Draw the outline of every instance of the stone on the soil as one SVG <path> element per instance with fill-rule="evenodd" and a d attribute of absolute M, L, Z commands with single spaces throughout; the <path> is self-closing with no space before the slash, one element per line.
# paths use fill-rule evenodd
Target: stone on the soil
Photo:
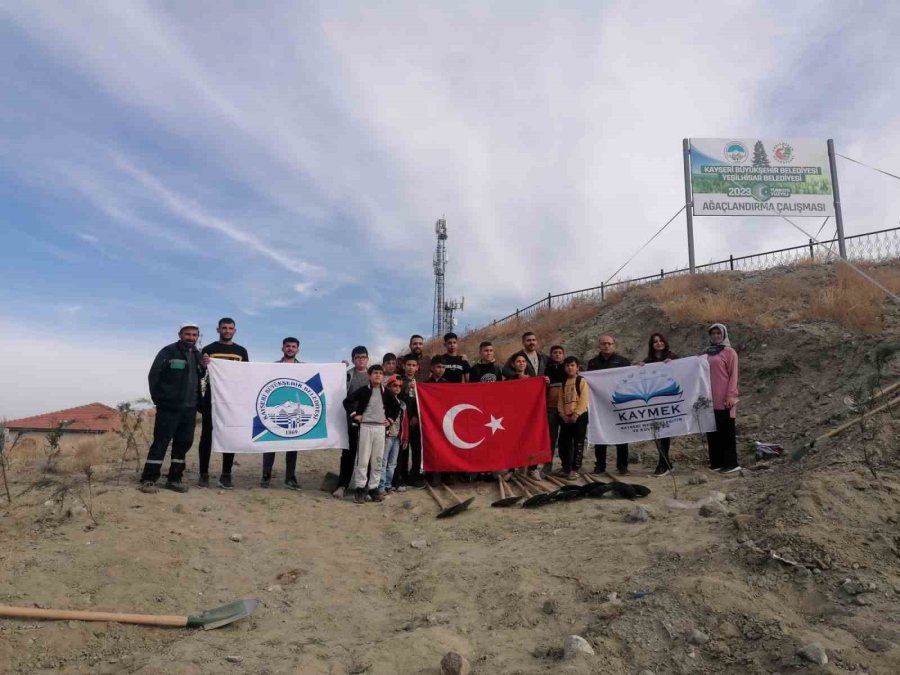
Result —
<path fill-rule="evenodd" d="M 699 646 L 706 644 L 710 639 L 708 635 L 698 629 L 694 629 L 687 635 L 687 641 L 691 644 Z"/>
<path fill-rule="evenodd" d="M 574 635 L 570 635 L 565 638 L 563 649 L 563 659 L 568 660 L 576 658 L 580 654 L 591 655 L 595 654 L 594 650 L 590 644 L 585 639 L 580 636 Z"/>
<path fill-rule="evenodd" d="M 719 502 L 716 501 L 708 503 L 702 505 L 699 510 L 699 515 L 702 517 L 714 517 L 722 514 L 726 512 L 725 507 Z"/>
<path fill-rule="evenodd" d="M 427 539 L 417 539 L 410 542 L 410 547 L 418 549 L 425 549 L 427 546 Z"/>
<path fill-rule="evenodd" d="M 242 656 L 234 655 L 229 655 L 224 657 L 227 662 L 234 663 L 240 663 L 244 660 Z"/>
<path fill-rule="evenodd" d="M 612 599 L 607 602 L 600 605 L 597 611 L 597 617 L 600 619 L 611 619 L 617 617 L 623 613 L 625 607 L 623 602 L 618 599 Z"/>
<path fill-rule="evenodd" d="M 552 615 L 557 612 L 558 604 L 555 600 L 548 600 L 544 602 L 542 609 L 543 613 L 548 615 Z"/>
<path fill-rule="evenodd" d="M 444 655 L 441 661 L 441 675 L 467 675 L 471 672 L 471 667 L 467 659 L 463 656 L 456 652 L 451 651 Z"/>
<path fill-rule="evenodd" d="M 841 590 L 849 595 L 854 596 L 863 593 L 866 589 L 862 582 L 847 578 L 841 585 Z"/>
<path fill-rule="evenodd" d="M 637 506 L 629 511 L 625 516 L 625 520 L 629 522 L 645 522 L 649 520 L 650 516 L 646 508 L 642 506 Z"/>
<path fill-rule="evenodd" d="M 267 591 L 270 592 L 275 593 L 279 593 L 283 592 L 283 587 L 279 584 L 275 584 L 267 588 Z"/>
<path fill-rule="evenodd" d="M 743 531 L 750 527 L 756 520 L 755 516 L 748 514 L 738 514 L 733 517 L 733 522 L 737 530 Z"/>
<path fill-rule="evenodd" d="M 871 605 L 871 601 L 867 597 L 863 595 L 859 595 L 854 597 L 852 601 L 854 605 L 863 606 L 867 606 Z"/>
<path fill-rule="evenodd" d="M 799 577 L 803 578 L 812 576 L 812 572 L 805 566 L 799 566 L 795 568 L 795 574 Z"/>
<path fill-rule="evenodd" d="M 237 533 L 235 533 L 230 536 L 230 540 L 233 542 L 241 542 L 243 538 L 241 534 Z"/>
<path fill-rule="evenodd" d="M 863 644 L 867 650 L 877 653 L 882 653 L 890 650 L 893 646 L 891 642 L 878 638 L 870 637 L 863 640 Z"/>
<path fill-rule="evenodd" d="M 797 652 L 799 657 L 811 663 L 819 665 L 826 665 L 828 662 L 828 658 L 824 648 L 817 643 L 812 643 L 805 646 Z"/>
<path fill-rule="evenodd" d="M 688 479 L 687 483 L 690 485 L 699 485 L 708 483 L 708 479 L 705 475 L 697 473 L 693 475 Z"/>

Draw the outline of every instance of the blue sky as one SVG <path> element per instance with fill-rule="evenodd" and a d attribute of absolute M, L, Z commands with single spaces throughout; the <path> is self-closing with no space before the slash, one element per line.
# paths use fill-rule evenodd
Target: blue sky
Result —
<path fill-rule="evenodd" d="M 672 2 L 455 2 L 449 3 L 129 2 L 3 2 L 0 6 L 0 213 L 4 282 L 0 291 L 0 416 L 16 416 L 99 400 L 111 403 L 144 395 L 148 363 L 184 319 L 200 321 L 210 342 L 218 316 L 232 315 L 253 359 L 276 359 L 283 335 L 299 336 L 304 360 L 335 361 L 360 342 L 379 354 L 431 329 L 433 224 L 443 214 L 449 226 L 449 294 L 467 297 L 459 327 L 475 327 L 548 293 L 595 285 L 608 276 L 684 203 L 680 146 L 682 137 L 834 137 L 839 151 L 893 171 L 900 167 L 898 105 L 900 9 L 877 2 L 692 3 L 690 12 Z M 732 219 L 695 220 L 699 262 L 804 242 L 784 221 Z M 844 162 L 841 173 L 847 234 L 896 226 L 900 207 L 896 183 Z M 679 219 L 622 274 L 636 276 L 686 262 L 683 219 Z"/>

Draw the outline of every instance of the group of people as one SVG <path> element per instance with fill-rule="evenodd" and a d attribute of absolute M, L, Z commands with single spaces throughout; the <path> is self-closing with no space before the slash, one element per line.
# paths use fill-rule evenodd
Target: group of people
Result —
<path fill-rule="evenodd" d="M 422 451 L 416 390 L 417 382 L 443 383 L 494 382 L 541 376 L 546 383 L 546 408 L 551 456 L 549 463 L 520 468 L 539 478 L 553 472 L 553 456 L 559 456 L 557 475 L 574 480 L 582 468 L 588 417 L 588 387 L 580 372 L 633 366 L 630 360 L 618 352 L 616 338 L 605 334 L 598 339 L 598 353 L 584 365 L 576 356 L 567 356 L 562 345 L 553 345 L 547 354 L 540 351 L 538 338 L 531 330 L 522 335 L 522 348 L 500 363 L 490 340 L 480 342 L 478 360 L 471 364 L 459 351 L 459 336 L 451 332 L 443 336 L 444 354 L 424 355 L 425 338 L 413 334 L 406 355 L 384 354 L 380 364 L 370 364 L 368 351 L 363 345 L 353 348 L 347 374 L 347 395 L 342 404 L 347 414 L 349 447 L 342 449 L 335 498 L 353 495 L 355 502 L 379 501 L 392 492 L 425 486 L 426 479 L 438 482 L 449 477 L 438 474 L 427 476 L 422 472 Z M 202 414 L 198 486 L 208 487 L 212 436 L 210 388 L 201 386 L 210 358 L 249 361 L 247 350 L 234 342 L 235 320 L 225 317 L 217 325 L 219 339 L 198 351 L 199 327 L 191 323 L 180 326 L 178 341 L 161 349 L 151 367 L 149 377 L 151 397 L 157 409 L 153 439 L 141 478 L 141 490 L 154 493 L 168 445 L 173 447 L 165 488 L 180 492 L 188 491 L 183 479 L 185 456 L 193 441 L 196 410 Z M 709 364 L 716 430 L 707 434 L 710 467 L 725 474 L 738 471 L 735 418 L 738 395 L 738 354 L 731 346 L 725 325 L 718 323 L 709 327 L 706 354 Z M 645 358 L 634 365 L 671 361 L 678 358 L 662 333 L 650 335 Z M 653 476 L 666 476 L 672 469 L 669 437 L 656 439 L 658 462 Z M 285 487 L 299 489 L 296 473 L 297 451 L 285 453 Z M 232 489 L 233 454 L 223 453 L 218 487 Z M 291 336 L 283 339 L 281 363 L 298 363 L 299 341 Z M 629 445 L 616 445 L 616 469 L 621 476 L 629 473 Z M 607 445 L 594 445 L 594 473 L 606 472 Z M 264 453 L 261 487 L 270 487 L 275 453 Z"/>

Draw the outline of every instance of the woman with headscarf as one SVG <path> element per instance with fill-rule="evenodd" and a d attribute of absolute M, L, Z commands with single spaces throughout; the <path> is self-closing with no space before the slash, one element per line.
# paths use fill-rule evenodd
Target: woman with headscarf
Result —
<path fill-rule="evenodd" d="M 736 351 L 731 347 L 726 326 L 717 322 L 708 329 L 709 343 L 706 353 L 710 371 L 710 378 L 713 406 L 716 424 L 716 431 L 707 433 L 710 463 L 712 469 L 724 474 L 734 473 L 740 470 L 737 457 L 735 421 L 738 398 L 738 356 Z"/>
<path fill-rule="evenodd" d="M 648 351 L 646 359 L 638 365 L 643 365 L 652 363 L 667 362 L 679 358 L 676 354 L 672 352 L 665 336 L 660 333 L 653 333 L 648 340 Z M 669 457 L 671 439 L 668 437 L 655 439 L 658 452 L 658 462 L 653 477 L 662 477 L 668 475 L 672 468 L 672 464 Z"/>

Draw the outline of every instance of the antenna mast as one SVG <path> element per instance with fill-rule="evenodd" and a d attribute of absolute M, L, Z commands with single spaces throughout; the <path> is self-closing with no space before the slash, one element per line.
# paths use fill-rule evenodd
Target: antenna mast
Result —
<path fill-rule="evenodd" d="M 435 223 L 435 231 L 437 239 L 437 244 L 433 263 L 435 280 L 434 291 L 433 324 L 432 332 L 433 336 L 440 337 L 446 333 L 452 331 L 456 321 L 453 313 L 458 310 L 462 312 L 464 305 L 464 298 L 460 300 L 445 298 L 445 280 L 447 263 L 446 242 L 448 238 L 446 221 L 443 217 Z"/>

